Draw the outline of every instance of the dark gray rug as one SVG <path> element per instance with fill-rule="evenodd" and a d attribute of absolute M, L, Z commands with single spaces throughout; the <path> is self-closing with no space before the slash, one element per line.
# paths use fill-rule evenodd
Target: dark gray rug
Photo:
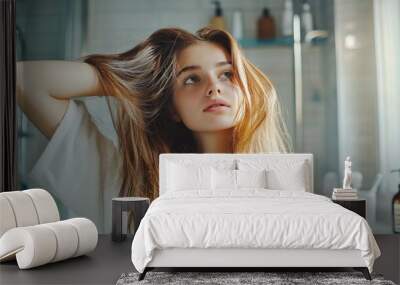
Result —
<path fill-rule="evenodd" d="M 146 274 L 145 280 L 138 281 L 139 273 L 132 273 L 122 274 L 116 285 L 151 284 L 155 284 L 159 285 L 168 284 L 176 285 L 191 284 L 211 284 L 215 285 L 220 284 L 226 285 L 239 284 L 277 284 L 281 285 L 314 284 L 342 285 L 353 284 L 375 284 L 396 285 L 392 281 L 384 280 L 382 276 L 372 274 L 373 281 L 366 280 L 361 272 L 159 272 L 151 271 Z"/>

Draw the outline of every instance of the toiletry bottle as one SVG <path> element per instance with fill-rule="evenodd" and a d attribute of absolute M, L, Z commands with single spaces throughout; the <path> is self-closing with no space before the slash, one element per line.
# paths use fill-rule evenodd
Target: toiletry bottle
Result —
<path fill-rule="evenodd" d="M 400 233 L 400 183 L 399 181 L 398 189 L 398 193 L 394 195 L 394 196 L 392 200 L 392 205 L 393 223 L 393 231 L 396 233 Z M 398 170 L 394 170 L 390 171 L 393 173 L 398 171 L 400 175 L 400 169 L 396 169 Z"/>
<path fill-rule="evenodd" d="M 232 32 L 232 36 L 237 40 L 239 40 L 243 38 L 243 27 L 242 12 L 238 10 L 237 10 L 233 12 L 232 29 L 231 34 Z"/>
<path fill-rule="evenodd" d="M 263 11 L 262 16 L 258 19 L 257 28 L 258 26 L 258 31 L 257 35 L 258 39 L 262 40 L 265 39 L 271 39 L 275 38 L 276 34 L 276 29 L 275 22 L 273 18 L 270 14 L 270 12 L 268 8 L 264 8 Z"/>
<path fill-rule="evenodd" d="M 215 4 L 215 14 L 213 18 L 211 20 L 209 24 L 210 27 L 222 30 L 225 30 L 225 23 L 223 17 L 223 13 L 220 2 L 217 0 L 218 1 L 214 1 L 211 3 Z"/>
<path fill-rule="evenodd" d="M 302 26 L 304 35 L 313 30 L 313 21 L 310 7 L 309 3 L 305 2 L 302 6 L 302 15 L 301 13 Z"/>
<path fill-rule="evenodd" d="M 285 4 L 284 11 L 282 17 L 282 35 L 285 36 L 291 36 L 293 33 L 293 11 L 292 0 L 285 0 Z"/>

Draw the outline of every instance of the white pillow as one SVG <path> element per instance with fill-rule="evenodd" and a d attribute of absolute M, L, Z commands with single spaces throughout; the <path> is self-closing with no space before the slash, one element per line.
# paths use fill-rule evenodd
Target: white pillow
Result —
<path fill-rule="evenodd" d="M 304 164 L 302 164 L 297 167 L 290 170 L 291 171 L 285 170 L 287 171 L 280 171 L 275 169 L 267 171 L 268 188 L 275 190 L 285 190 L 302 191 L 306 191 L 307 183 L 304 170 Z"/>
<path fill-rule="evenodd" d="M 197 189 L 211 190 L 211 167 L 205 166 L 187 166 L 170 162 L 169 161 L 167 171 L 168 175 L 167 180 L 167 185 L 168 191 L 181 191 Z"/>
<path fill-rule="evenodd" d="M 268 188 L 267 171 L 264 169 L 260 170 L 236 170 L 237 178 L 237 187 L 240 188 Z"/>
<path fill-rule="evenodd" d="M 307 160 L 274 158 L 275 159 L 238 159 L 238 168 L 242 170 L 253 170 L 266 169 L 267 177 L 267 189 L 278 190 L 306 191 L 310 188 L 309 173 L 310 171 Z"/>
<path fill-rule="evenodd" d="M 261 170 L 238 170 L 218 169 L 212 168 L 212 188 L 215 190 L 221 189 L 230 190 L 237 190 L 241 188 L 267 188 L 267 178 L 265 169 Z"/>
<path fill-rule="evenodd" d="M 236 170 L 226 169 L 220 169 L 212 168 L 212 188 L 215 190 L 219 189 L 223 189 L 236 190 Z"/>

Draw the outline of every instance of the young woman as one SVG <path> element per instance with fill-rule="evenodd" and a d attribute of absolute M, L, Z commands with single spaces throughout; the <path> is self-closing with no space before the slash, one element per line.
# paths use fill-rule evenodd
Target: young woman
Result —
<path fill-rule="evenodd" d="M 76 185 L 69 187 L 68 205 L 74 204 L 78 197 L 82 197 L 81 207 L 87 207 L 86 203 L 91 200 L 85 193 L 87 187 L 97 192 L 95 204 L 104 203 L 109 208 L 106 192 L 113 193 L 117 188 L 121 196 L 145 196 L 153 199 L 158 196 L 158 158 L 160 153 L 175 152 L 215 152 L 234 153 L 285 152 L 290 151 L 289 139 L 280 111 L 277 95 L 271 83 L 265 75 L 245 58 L 232 36 L 224 31 L 204 28 L 194 34 L 175 28 L 157 30 L 148 38 L 130 50 L 119 54 L 87 56 L 82 62 L 44 61 L 18 63 L 18 100 L 21 107 L 30 119 L 50 140 L 46 157 L 38 160 L 45 165 L 32 172 L 42 180 L 52 181 L 51 188 L 57 188 L 57 179 L 63 180 L 66 185 Z M 103 95 L 114 98 L 119 105 L 115 123 L 119 141 L 115 146 L 101 134 L 91 120 L 86 107 L 71 98 Z M 60 167 L 60 152 L 65 152 L 66 162 Z M 58 161 L 58 167 L 53 167 L 50 161 Z M 99 215 L 109 215 L 97 209 Z M 70 174 L 62 176 L 67 169 Z M 45 178 L 42 172 L 48 172 Z"/>

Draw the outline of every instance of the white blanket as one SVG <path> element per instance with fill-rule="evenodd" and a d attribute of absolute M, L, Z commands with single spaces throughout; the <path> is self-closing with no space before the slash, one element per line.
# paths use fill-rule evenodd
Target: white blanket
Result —
<path fill-rule="evenodd" d="M 141 222 L 132 244 L 132 261 L 136 269 L 141 273 L 152 258 L 155 249 L 176 248 L 268 248 L 335 249 L 359 249 L 367 267 L 371 273 L 374 261 L 381 254 L 369 226 L 365 219 L 354 213 L 334 203 L 326 197 L 305 192 L 251 189 L 236 191 L 221 191 L 211 194 L 195 191 L 188 191 L 167 193 L 153 201 L 145 216 Z"/>

